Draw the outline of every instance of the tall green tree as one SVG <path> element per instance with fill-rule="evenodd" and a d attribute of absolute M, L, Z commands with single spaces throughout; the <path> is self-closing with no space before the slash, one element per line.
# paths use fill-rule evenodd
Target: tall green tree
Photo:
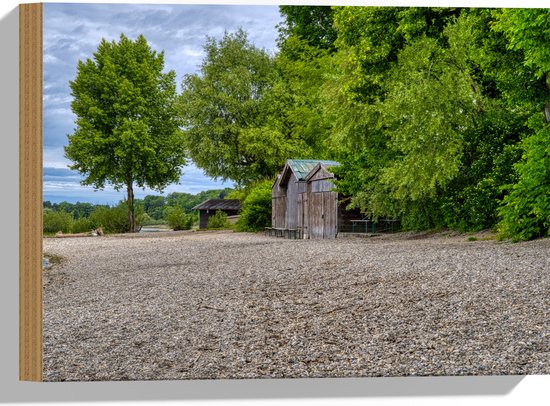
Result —
<path fill-rule="evenodd" d="M 285 40 L 283 49 L 279 52 L 276 58 L 276 64 L 280 77 L 278 84 L 279 92 L 286 98 L 286 103 L 280 106 L 284 109 L 277 115 L 279 127 L 306 143 L 309 148 L 310 158 L 332 158 L 330 149 L 326 148 L 326 143 L 332 126 L 330 120 L 324 115 L 323 102 L 321 98 L 322 90 L 326 75 L 332 65 L 332 57 L 330 52 L 325 49 L 309 45 L 306 41 L 294 36 L 290 36 Z"/>
<path fill-rule="evenodd" d="M 240 186 L 261 179 L 272 177 L 288 157 L 310 155 L 308 144 L 294 133 L 287 124 L 285 112 L 292 98 L 280 78 L 272 55 L 252 45 L 243 29 L 233 33 L 226 33 L 220 41 L 209 37 L 204 47 L 206 54 L 198 74 L 186 75 L 179 105 L 185 128 L 185 144 L 194 163 L 212 177 L 233 180 Z"/>
<path fill-rule="evenodd" d="M 135 232 L 134 203 L 134 187 L 149 187 L 160 192 L 169 184 L 178 181 L 181 174 L 181 168 L 185 163 L 185 150 L 182 136 L 179 130 L 180 124 L 175 106 L 177 98 L 174 70 L 164 73 L 164 52 L 158 53 L 151 48 L 144 37 L 140 36 L 134 41 L 121 34 L 119 42 L 102 40 L 92 58 L 78 62 L 76 79 L 70 82 L 73 99 L 71 107 L 76 117 L 76 129 L 68 137 L 69 144 L 65 149 L 65 156 L 74 162 L 70 167 L 86 176 L 82 183 L 100 189 L 111 183 L 116 190 L 126 187 L 129 229 Z"/>
<path fill-rule="evenodd" d="M 284 95 L 286 101 L 278 117 L 279 127 L 305 142 L 309 148 L 309 158 L 333 158 L 331 148 L 327 148 L 327 143 L 332 125 L 329 119 L 325 116 L 321 96 L 325 77 L 332 67 L 332 59 L 335 49 L 336 32 L 333 26 L 333 11 L 331 7 L 325 6 L 279 6 L 283 22 L 278 26 L 279 32 L 278 44 L 279 48 L 275 61 L 279 76 L 278 88 L 279 94 Z"/>

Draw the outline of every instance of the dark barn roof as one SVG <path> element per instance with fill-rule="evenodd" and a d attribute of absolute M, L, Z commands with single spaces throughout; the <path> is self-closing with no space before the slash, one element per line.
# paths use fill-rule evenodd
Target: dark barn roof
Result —
<path fill-rule="evenodd" d="M 208 199 L 202 203 L 192 208 L 192 210 L 241 210 L 241 204 L 240 200 L 236 199 Z"/>

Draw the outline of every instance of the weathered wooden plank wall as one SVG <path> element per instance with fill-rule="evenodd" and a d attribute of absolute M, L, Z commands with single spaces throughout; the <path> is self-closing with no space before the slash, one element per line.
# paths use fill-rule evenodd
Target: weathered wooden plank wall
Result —
<path fill-rule="evenodd" d="M 315 239 L 328 238 L 335 238 L 337 234 L 338 219 L 337 212 L 337 193 L 328 191 L 329 192 L 312 192 L 308 194 L 309 208 L 309 238 Z"/>
<path fill-rule="evenodd" d="M 286 207 L 286 190 L 280 186 L 280 176 L 275 183 L 272 188 L 272 228 L 284 228 L 285 217 Z"/>
<path fill-rule="evenodd" d="M 299 194 L 306 191 L 306 183 L 303 181 L 298 181 L 293 173 L 292 173 L 288 182 L 286 196 L 286 204 L 285 223 L 284 228 L 291 229 L 296 229 L 299 223 L 298 218 L 298 198 Z"/>

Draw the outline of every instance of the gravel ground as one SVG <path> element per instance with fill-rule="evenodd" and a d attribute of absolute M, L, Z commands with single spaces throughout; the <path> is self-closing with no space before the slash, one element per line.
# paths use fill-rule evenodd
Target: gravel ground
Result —
<path fill-rule="evenodd" d="M 550 239 L 515 244 L 492 241 L 467 241 L 467 236 L 426 236 L 403 234 L 382 237 L 328 240 L 284 240 L 260 235 L 225 232 L 170 232 L 122 236 L 56 239 L 44 239 L 44 254 L 61 256 L 63 260 L 44 271 L 44 377 L 46 381 L 186 379 L 279 377 L 334 377 L 357 376 L 546 374 L 550 374 Z"/>

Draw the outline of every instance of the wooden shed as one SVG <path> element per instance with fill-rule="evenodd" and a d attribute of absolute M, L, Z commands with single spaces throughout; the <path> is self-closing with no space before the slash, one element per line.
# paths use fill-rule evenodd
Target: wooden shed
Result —
<path fill-rule="evenodd" d="M 302 238 L 309 239 L 336 238 L 339 232 L 348 232 L 353 230 L 353 222 L 364 217 L 358 209 L 349 210 L 345 208 L 348 199 L 339 195 L 335 190 L 334 181 L 335 175 L 329 171 L 330 167 L 339 165 L 336 161 L 316 160 L 288 160 L 285 166 L 272 187 L 272 230 L 274 235 L 282 236 L 287 235 L 298 235 Z"/>
<path fill-rule="evenodd" d="M 304 238 L 328 238 L 320 236 L 316 233 L 311 237 L 309 233 L 309 210 L 310 204 L 308 198 L 308 183 L 306 179 L 315 168 L 315 175 L 309 180 L 313 183 L 312 190 L 329 189 L 332 184 L 328 179 L 334 175 L 327 171 L 327 167 L 339 165 L 337 162 L 324 160 L 291 160 L 288 161 L 272 187 L 272 227 L 277 229 L 300 230 Z M 321 197 L 316 195 L 313 199 L 315 203 Z M 312 212 L 319 213 L 315 207 Z M 336 231 L 329 233 L 336 235 Z M 318 214 L 323 215 L 324 212 Z"/>
<path fill-rule="evenodd" d="M 226 213 L 229 217 L 238 215 L 241 209 L 241 202 L 237 199 L 208 199 L 202 203 L 192 208 L 192 210 L 199 210 L 199 229 L 206 229 L 208 224 L 208 219 L 215 214 L 218 210 Z"/>

